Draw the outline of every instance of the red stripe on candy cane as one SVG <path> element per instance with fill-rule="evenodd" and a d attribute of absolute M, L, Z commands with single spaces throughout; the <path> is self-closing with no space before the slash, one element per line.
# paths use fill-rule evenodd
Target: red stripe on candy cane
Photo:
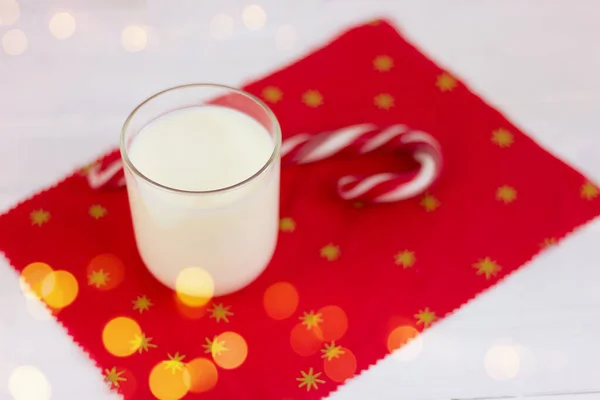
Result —
<path fill-rule="evenodd" d="M 366 176 L 349 175 L 338 179 L 338 194 L 345 200 L 362 201 L 380 203 L 400 201 L 420 195 L 430 188 L 439 176 L 442 163 L 441 149 L 437 141 L 429 134 L 419 131 L 414 131 L 403 125 L 380 127 L 368 124 L 347 127 L 336 131 L 312 136 L 303 134 L 286 139 L 286 145 L 282 147 L 282 162 L 294 164 L 305 164 L 321 160 L 345 153 L 363 154 L 378 150 L 398 151 L 410 151 L 420 166 L 418 170 L 407 173 L 388 172 Z"/>
<path fill-rule="evenodd" d="M 87 174 L 88 183 L 92 189 L 120 188 L 125 186 L 125 179 L 124 175 L 123 164 L 120 157 L 120 153 L 116 152 L 109 155 L 91 167 Z"/>
<path fill-rule="evenodd" d="M 401 152 L 409 152 L 420 165 L 416 170 L 408 172 L 387 172 L 364 176 L 349 175 L 339 178 L 337 186 L 338 194 L 342 199 L 377 203 L 397 202 L 417 196 L 427 191 L 440 175 L 442 164 L 442 156 L 439 144 L 432 136 L 424 132 L 412 130 L 404 125 L 394 125 L 382 127 L 370 123 L 346 127 L 335 131 L 315 135 L 301 134 L 286 139 L 281 146 L 280 153 L 283 164 L 308 164 L 343 154 L 357 156 L 376 151 Z M 92 189 L 118 188 L 125 185 L 123 167 L 118 152 L 106 158 L 89 170 L 88 181 Z"/>

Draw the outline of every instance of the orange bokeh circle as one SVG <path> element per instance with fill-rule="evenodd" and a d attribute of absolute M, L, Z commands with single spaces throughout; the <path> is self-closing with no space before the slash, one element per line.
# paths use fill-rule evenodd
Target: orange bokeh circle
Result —
<path fill-rule="evenodd" d="M 48 264 L 40 262 L 35 262 L 28 265 L 22 270 L 20 278 L 21 288 L 24 294 L 27 295 L 31 294 L 38 299 L 42 297 L 42 285 L 45 278 L 54 271 Z"/>
<path fill-rule="evenodd" d="M 133 319 L 125 317 L 117 317 L 108 322 L 105 326 L 102 333 L 102 341 L 107 351 L 113 355 L 119 357 L 126 357 L 131 355 L 139 349 L 136 345 L 136 338 L 140 337 L 142 333 L 140 326 Z"/>
<path fill-rule="evenodd" d="M 193 320 L 202 318 L 207 312 L 209 305 L 207 304 L 200 306 L 191 306 L 183 302 L 180 296 L 177 292 L 173 292 L 174 299 L 176 308 L 179 313 L 185 318 Z"/>
<path fill-rule="evenodd" d="M 188 370 L 184 366 L 180 368 L 169 368 L 168 362 L 164 361 L 155 366 L 150 373 L 149 378 L 149 386 L 152 393 L 158 400 L 179 400 L 188 394 L 190 387 L 190 378 Z"/>
<path fill-rule="evenodd" d="M 71 304 L 77 297 L 79 288 L 77 280 L 70 272 L 62 270 L 57 271 L 53 271 L 44 277 L 41 286 L 41 290 L 42 298 L 48 306 L 54 309 L 61 309 Z"/>
<path fill-rule="evenodd" d="M 190 377 L 190 384 L 189 391 L 195 393 L 201 393 L 209 391 L 216 386 L 218 379 L 218 372 L 216 367 L 211 360 L 204 358 L 196 358 L 187 364 L 186 367 Z"/>
<path fill-rule="evenodd" d="M 337 357 L 332 358 L 331 360 L 325 359 L 324 362 L 324 372 L 333 382 L 341 383 L 350 378 L 356 373 L 357 367 L 357 363 L 355 355 L 347 348 L 343 348 L 342 353 Z"/>
<path fill-rule="evenodd" d="M 213 358 L 216 364 L 223 369 L 234 369 L 238 367 L 246 360 L 248 353 L 248 349 L 247 344 L 243 337 L 234 332 L 225 332 L 219 335 L 218 335 L 216 340 L 223 344 L 226 350 L 214 355 Z"/>
<path fill-rule="evenodd" d="M 114 369 L 105 369 L 105 382 L 112 388 L 118 388 L 118 392 L 122 395 L 124 400 L 129 400 L 133 399 L 137 391 L 138 385 L 137 379 L 133 373 L 128 369 L 124 367 L 120 366 L 115 366 Z M 115 384 L 111 383 L 107 378 L 107 372 L 111 372 L 115 374 Z"/>
<path fill-rule="evenodd" d="M 88 263 L 87 270 L 88 284 L 100 290 L 110 290 L 115 288 L 123 282 L 125 274 L 125 268 L 124 264 L 115 254 L 105 253 L 96 256 Z M 105 284 L 95 284 L 89 280 L 93 273 L 97 274 L 102 273 L 106 277 Z"/>
<path fill-rule="evenodd" d="M 276 320 L 282 320 L 288 318 L 294 314 L 298 306 L 299 300 L 299 296 L 295 287 L 290 282 L 277 282 L 267 288 L 263 296 L 263 305 L 267 314 L 272 318 Z"/>
<path fill-rule="evenodd" d="M 308 328 L 300 322 L 293 327 L 290 336 L 290 344 L 293 350 L 298 354 L 302 356 L 309 356 L 314 354 L 319 351 L 323 342 L 321 338 L 322 334 L 319 328 L 317 327 Z"/>
<path fill-rule="evenodd" d="M 327 342 L 336 341 L 342 338 L 348 329 L 348 319 L 344 310 L 337 306 L 331 305 L 322 308 L 317 312 L 321 314 L 322 321 L 319 325 L 321 335 L 320 339 Z"/>
<path fill-rule="evenodd" d="M 387 348 L 390 353 L 398 349 L 403 346 L 411 340 L 419 335 L 419 333 L 413 326 L 404 325 L 396 328 L 389 334 L 387 342 Z"/>

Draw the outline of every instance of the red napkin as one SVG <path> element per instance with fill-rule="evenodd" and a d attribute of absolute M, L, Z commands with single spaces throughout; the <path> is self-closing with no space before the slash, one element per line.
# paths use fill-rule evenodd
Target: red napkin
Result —
<path fill-rule="evenodd" d="M 125 191 L 93 191 L 79 172 L 0 217 L 0 248 L 37 294 L 56 310 L 57 319 L 105 373 L 108 383 L 131 399 L 171 398 L 258 399 L 314 399 L 326 396 L 341 382 L 364 369 L 527 262 L 533 256 L 600 212 L 599 190 L 583 176 L 548 153 L 454 78 L 425 57 L 385 22 L 380 21 L 349 30 L 327 46 L 291 66 L 245 88 L 267 100 L 281 122 L 285 138 L 301 132 L 319 132 L 359 123 L 403 123 L 430 133 L 438 139 L 445 155 L 445 169 L 437 187 L 421 198 L 393 204 L 366 205 L 344 202 L 336 196 L 334 183 L 342 174 L 384 170 L 405 161 L 382 155 L 334 159 L 308 165 L 285 167 L 282 174 L 281 233 L 276 255 L 267 270 L 254 284 L 233 295 L 213 300 L 198 310 L 186 306 L 147 272 L 136 251 Z"/>

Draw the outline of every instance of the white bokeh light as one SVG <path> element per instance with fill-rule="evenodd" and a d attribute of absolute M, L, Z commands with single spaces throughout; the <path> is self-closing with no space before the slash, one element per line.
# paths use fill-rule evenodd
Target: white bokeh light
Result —
<path fill-rule="evenodd" d="M 122 33 L 121 37 L 122 45 L 127 51 L 133 52 L 137 52 L 141 51 L 146 48 L 147 42 L 147 33 L 145 28 L 137 25 L 133 25 L 125 28 Z"/>
<path fill-rule="evenodd" d="M 2 39 L 2 46 L 5 52 L 9 55 L 14 56 L 19 55 L 25 52 L 28 46 L 28 42 L 27 37 L 23 31 L 17 29 L 13 29 L 6 32 Z"/>
<path fill-rule="evenodd" d="M 276 44 L 279 49 L 284 50 L 292 50 L 295 46 L 297 38 L 296 32 L 294 28 L 290 25 L 283 25 L 277 29 L 275 36 Z"/>
<path fill-rule="evenodd" d="M 537 360 L 536 356 L 531 349 L 522 345 L 513 345 L 513 349 L 518 353 L 520 361 L 519 374 L 520 377 L 529 377 L 537 375 Z"/>
<path fill-rule="evenodd" d="M 70 37 L 74 34 L 76 26 L 74 17 L 70 13 L 64 12 L 54 13 L 49 23 L 49 27 L 51 34 L 55 37 L 59 39 L 66 39 Z"/>
<path fill-rule="evenodd" d="M 512 346 L 498 345 L 490 348 L 485 355 L 484 366 L 486 372 L 493 380 L 504 381 L 512 379 L 519 373 L 521 361 L 518 353 Z"/>
<path fill-rule="evenodd" d="M 34 366 L 21 366 L 15 369 L 10 376 L 9 381 L 9 392 L 14 400 L 51 400 L 51 386 L 44 374 Z"/>
<path fill-rule="evenodd" d="M 26 297 L 25 299 L 26 303 L 26 307 L 29 313 L 35 320 L 42 321 L 47 321 L 52 319 L 52 314 L 43 302 L 34 297 Z"/>
<path fill-rule="evenodd" d="M 211 19 L 209 28 L 211 36 L 217 39 L 222 40 L 226 39 L 232 36 L 234 29 L 234 23 L 233 18 L 228 15 L 224 14 L 218 14 Z"/>
<path fill-rule="evenodd" d="M 15 23 L 19 20 L 20 16 L 20 7 L 16 0 L 0 0 L 0 26 L 9 26 Z"/>
<path fill-rule="evenodd" d="M 267 15 L 264 9 L 258 5 L 254 4 L 245 7 L 242 14 L 242 20 L 244 24 L 248 29 L 253 30 L 259 30 L 263 28 L 265 24 L 267 19 Z"/>

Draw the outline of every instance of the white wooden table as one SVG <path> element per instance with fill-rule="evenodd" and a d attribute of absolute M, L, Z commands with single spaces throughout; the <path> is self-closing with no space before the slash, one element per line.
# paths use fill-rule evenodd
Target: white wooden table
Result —
<path fill-rule="evenodd" d="M 154 91 L 182 83 L 206 81 L 237 85 L 294 59 L 351 24 L 377 16 L 389 16 L 431 57 L 457 74 L 550 150 L 600 182 L 600 4 L 599 0 L 257 0 L 267 16 L 265 26 L 254 31 L 244 26 L 243 9 L 247 5 L 244 1 L 154 0 L 19 0 L 17 13 L 12 0 L 0 0 L 0 173 L 0 209 L 4 210 L 116 144 L 121 124 L 131 108 Z M 600 223 L 593 223 L 421 336 L 421 341 L 401 350 L 340 388 L 331 399 L 472 399 L 521 396 L 528 399 L 581 400 L 600 399 Z M 55 323 L 21 295 L 16 273 L 0 258 L 0 399 L 10 399 L 9 382 L 17 367 L 30 364 L 42 373 L 56 400 L 119 398 L 106 390 L 101 374 Z M 261 27 L 261 15 L 247 12 L 245 20 L 251 27 Z M 73 19 L 63 15 L 50 22 L 55 12 L 68 12 Z M 47 399 L 39 386 L 41 397 L 22 397 L 28 400 Z"/>

